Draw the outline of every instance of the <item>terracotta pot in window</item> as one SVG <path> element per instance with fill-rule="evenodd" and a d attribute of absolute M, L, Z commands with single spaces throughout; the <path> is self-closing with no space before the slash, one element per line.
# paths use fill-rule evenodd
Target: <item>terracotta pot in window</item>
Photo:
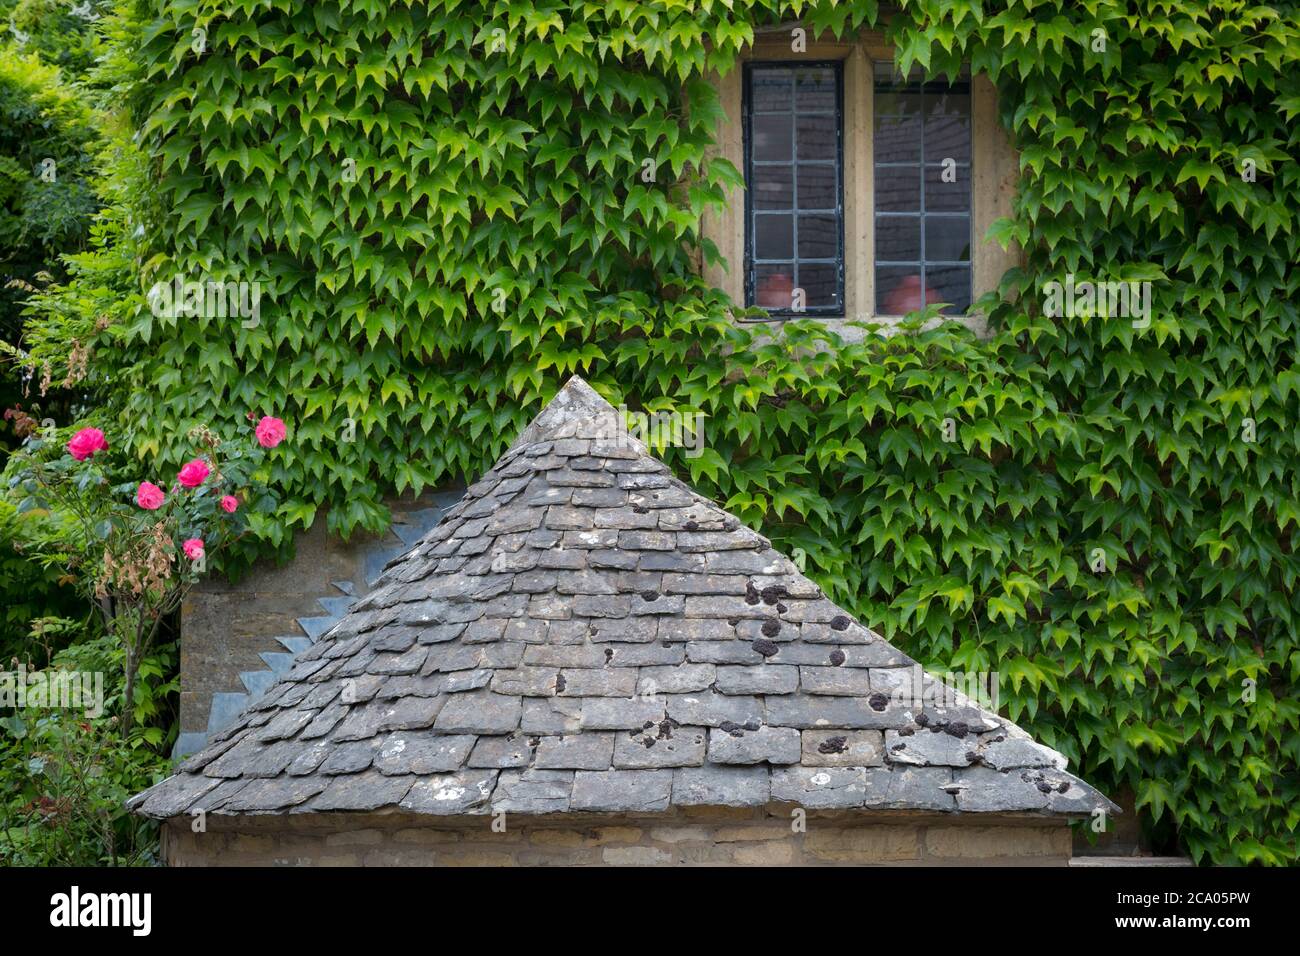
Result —
<path fill-rule="evenodd" d="M 765 277 L 760 284 L 757 293 L 757 305 L 766 308 L 782 310 L 788 310 L 792 307 L 793 284 L 792 278 L 789 274 L 781 273 L 774 273 Z"/>
<path fill-rule="evenodd" d="M 902 278 L 887 295 L 884 301 L 883 315 L 901 315 L 922 309 L 924 305 L 936 303 L 942 301 L 938 293 L 933 288 L 927 289 L 922 295 L 922 279 L 919 273 Z"/>

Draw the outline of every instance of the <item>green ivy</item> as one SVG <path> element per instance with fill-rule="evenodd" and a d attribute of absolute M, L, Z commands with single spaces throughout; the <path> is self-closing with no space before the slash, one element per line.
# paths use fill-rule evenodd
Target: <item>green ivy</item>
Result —
<path fill-rule="evenodd" d="M 137 304 L 98 340 L 97 363 L 113 381 L 138 454 L 180 460 L 171 436 L 254 412 L 284 416 L 293 438 L 273 460 L 286 504 L 267 537 L 278 544 L 326 510 L 333 531 L 384 526 L 383 497 L 481 473 L 570 374 L 579 371 L 615 402 L 707 415 L 707 453 L 669 456 L 678 472 L 793 551 L 834 595 L 932 668 L 1001 673 L 1003 710 L 1066 755 L 1103 790 L 1129 786 L 1151 828 L 1204 861 L 1294 863 L 1300 801 L 1297 621 L 1300 295 L 1300 11 L 1295 3 L 1085 0 L 928 0 L 904 3 L 887 25 L 874 2 L 551 0 L 384 2 L 377 0 L 160 0 L 137 7 L 146 24 L 130 57 L 139 68 L 127 92 L 153 179 L 136 290 L 173 277 L 262 281 L 261 321 L 158 318 Z M 953 324 L 847 345 L 809 321 L 789 325 L 782 339 L 734 320 L 727 298 L 698 279 L 697 257 L 716 258 L 699 222 L 739 174 L 709 154 L 719 104 L 706 75 L 731 69 L 756 25 L 801 22 L 812 34 L 886 25 L 901 63 L 948 74 L 963 63 L 991 76 L 1022 163 L 1014 215 L 992 231 L 1026 253 L 982 306 L 995 332 L 984 340 Z M 1152 282 L 1152 320 L 1042 316 L 1044 285 L 1067 275 Z"/>

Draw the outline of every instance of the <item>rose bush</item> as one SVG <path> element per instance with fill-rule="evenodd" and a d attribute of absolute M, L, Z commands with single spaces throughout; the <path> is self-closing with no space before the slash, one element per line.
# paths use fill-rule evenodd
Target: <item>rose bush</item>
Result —
<path fill-rule="evenodd" d="M 137 673 L 158 636 L 163 620 L 178 608 L 185 595 L 225 547 L 248 534 L 252 514 L 239 510 L 240 500 L 257 502 L 256 512 L 271 513 L 276 503 L 265 488 L 267 450 L 280 445 L 287 433 L 283 421 L 267 416 L 248 434 L 226 441 L 203 427 L 188 433 L 196 451 L 167 490 L 150 480 L 121 480 L 124 463 L 111 460 L 109 441 L 101 430 L 89 426 L 77 430 L 64 447 L 36 431 L 28 436 L 7 467 L 7 495 L 17 503 L 17 513 L 57 514 L 64 519 L 58 537 L 35 534 L 26 545 L 27 553 L 46 566 L 60 568 L 101 616 L 107 633 L 119 641 L 123 652 L 122 734 L 129 735 L 142 701 L 136 699 Z"/>

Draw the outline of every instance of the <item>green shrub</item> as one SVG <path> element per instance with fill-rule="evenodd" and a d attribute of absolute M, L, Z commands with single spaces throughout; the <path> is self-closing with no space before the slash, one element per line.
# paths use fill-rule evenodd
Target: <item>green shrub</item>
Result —
<path fill-rule="evenodd" d="M 717 100 L 703 79 L 707 68 L 730 69 L 755 23 L 795 22 L 839 33 L 878 21 L 877 3 L 550 1 L 492 4 L 165 0 L 145 5 L 132 95 L 163 216 L 145 219 L 136 295 L 171 276 L 264 283 L 260 322 L 164 318 L 138 307 L 95 340 L 95 364 L 123 390 L 136 454 L 181 458 L 173 436 L 256 409 L 289 409 L 299 453 L 273 476 L 285 494 L 279 544 L 327 505 L 333 530 L 383 526 L 382 496 L 479 473 L 574 370 L 629 406 L 707 414 L 707 454 L 672 460 L 683 475 L 807 559 L 810 571 L 838 598 L 932 668 L 1001 672 L 1006 713 L 1067 754 L 1102 789 L 1130 785 L 1157 835 L 1173 833 L 1198 860 L 1295 863 L 1300 744 L 1296 696 L 1300 377 L 1295 367 L 1300 247 L 1300 42 L 1295 4 L 928 0 L 907 3 L 888 26 L 901 60 L 940 74 L 963 62 L 992 76 L 1023 167 L 1013 218 L 994 233 L 1025 248 L 1026 260 L 983 305 L 996 333 L 984 341 L 953 325 L 849 346 L 802 322 L 778 342 L 733 322 L 725 296 L 695 278 L 700 216 L 737 172 L 707 156 Z M 1103 317 L 1042 318 L 1043 286 L 1070 273 L 1154 282 L 1151 326 Z M 643 160 L 656 160 L 659 183 L 640 181 Z"/>
<path fill-rule="evenodd" d="M 90 717 L 81 709 L 34 707 L 5 711 L 0 719 L 0 865 L 51 866 L 139 865 L 158 861 L 157 826 L 124 810 L 127 798 L 166 776 L 171 765 L 165 754 L 175 737 L 158 726 L 175 726 L 177 684 L 166 676 L 175 673 L 177 644 L 167 641 L 142 664 L 136 709 L 152 716 L 151 725 L 140 725 L 123 741 L 120 727 L 123 661 L 121 647 L 111 638 L 72 620 L 46 619 L 39 623 L 45 632 L 60 631 L 68 646 L 46 659 L 24 660 L 29 671 L 46 668 L 104 675 L 106 711 Z"/>
<path fill-rule="evenodd" d="M 39 618 L 69 616 L 76 613 L 81 602 L 59 568 L 45 566 L 35 559 L 23 542 L 29 540 L 30 530 L 20 531 L 20 523 L 29 524 L 38 519 L 33 516 L 18 517 L 15 504 L 0 496 L 0 580 L 3 584 L 3 602 L 0 606 L 0 670 L 4 669 L 11 659 L 27 650 L 32 623 Z"/>

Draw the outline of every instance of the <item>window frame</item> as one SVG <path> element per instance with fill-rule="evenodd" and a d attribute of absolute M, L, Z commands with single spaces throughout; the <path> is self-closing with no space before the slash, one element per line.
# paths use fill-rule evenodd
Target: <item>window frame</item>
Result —
<path fill-rule="evenodd" d="M 889 335 L 901 317 L 877 314 L 874 266 L 874 98 L 872 91 L 875 62 L 896 60 L 896 52 L 881 30 L 863 30 L 847 35 L 808 35 L 806 49 L 792 52 L 792 30 L 800 24 L 785 24 L 757 31 L 753 42 L 742 50 L 736 67 L 709 77 L 718 94 L 721 108 L 710 155 L 730 162 L 744 176 L 743 63 L 769 61 L 809 62 L 836 60 L 844 64 L 842 86 L 844 129 L 842 140 L 842 185 L 845 281 L 843 318 L 813 316 L 814 320 L 852 340 L 860 340 L 868 332 L 851 324 L 869 320 Z M 983 334 L 986 322 L 974 304 L 983 294 L 997 290 L 1000 278 L 1011 268 L 1024 262 L 1021 251 L 1013 244 L 1005 248 L 987 236 L 989 228 L 998 218 L 1011 217 L 1019 175 L 1019 156 L 999 117 L 997 91 L 987 74 L 971 68 L 971 231 L 972 307 L 966 316 L 950 316 Z M 700 274 L 712 285 L 726 293 L 739 310 L 745 300 L 745 185 L 724 187 L 725 204 L 705 209 L 700 237 L 717 249 L 719 258 L 707 262 L 700 250 L 697 261 Z M 738 322 L 768 324 L 775 328 L 791 318 L 810 317 L 806 314 L 752 318 L 736 316 Z"/>
<path fill-rule="evenodd" d="M 816 60 L 754 59 L 743 62 L 741 87 L 742 141 L 744 159 L 743 174 L 746 184 L 744 192 L 744 303 L 747 308 L 757 307 L 756 275 L 757 271 L 755 212 L 751 184 L 753 165 L 752 104 L 752 77 L 754 70 L 773 69 L 828 68 L 833 69 L 836 81 L 835 112 L 836 145 L 834 163 L 836 174 L 835 210 L 837 219 L 836 251 L 835 257 L 838 305 L 807 307 L 800 311 L 790 309 L 767 309 L 768 317 L 749 320 L 761 322 L 806 317 L 842 318 L 846 313 L 845 169 L 844 164 L 845 117 L 845 73 L 843 60 L 834 59 Z M 798 166 L 797 143 L 793 137 L 791 158 L 788 164 L 792 171 L 792 216 L 795 221 L 791 262 L 797 265 L 801 261 L 798 252 Z"/>

